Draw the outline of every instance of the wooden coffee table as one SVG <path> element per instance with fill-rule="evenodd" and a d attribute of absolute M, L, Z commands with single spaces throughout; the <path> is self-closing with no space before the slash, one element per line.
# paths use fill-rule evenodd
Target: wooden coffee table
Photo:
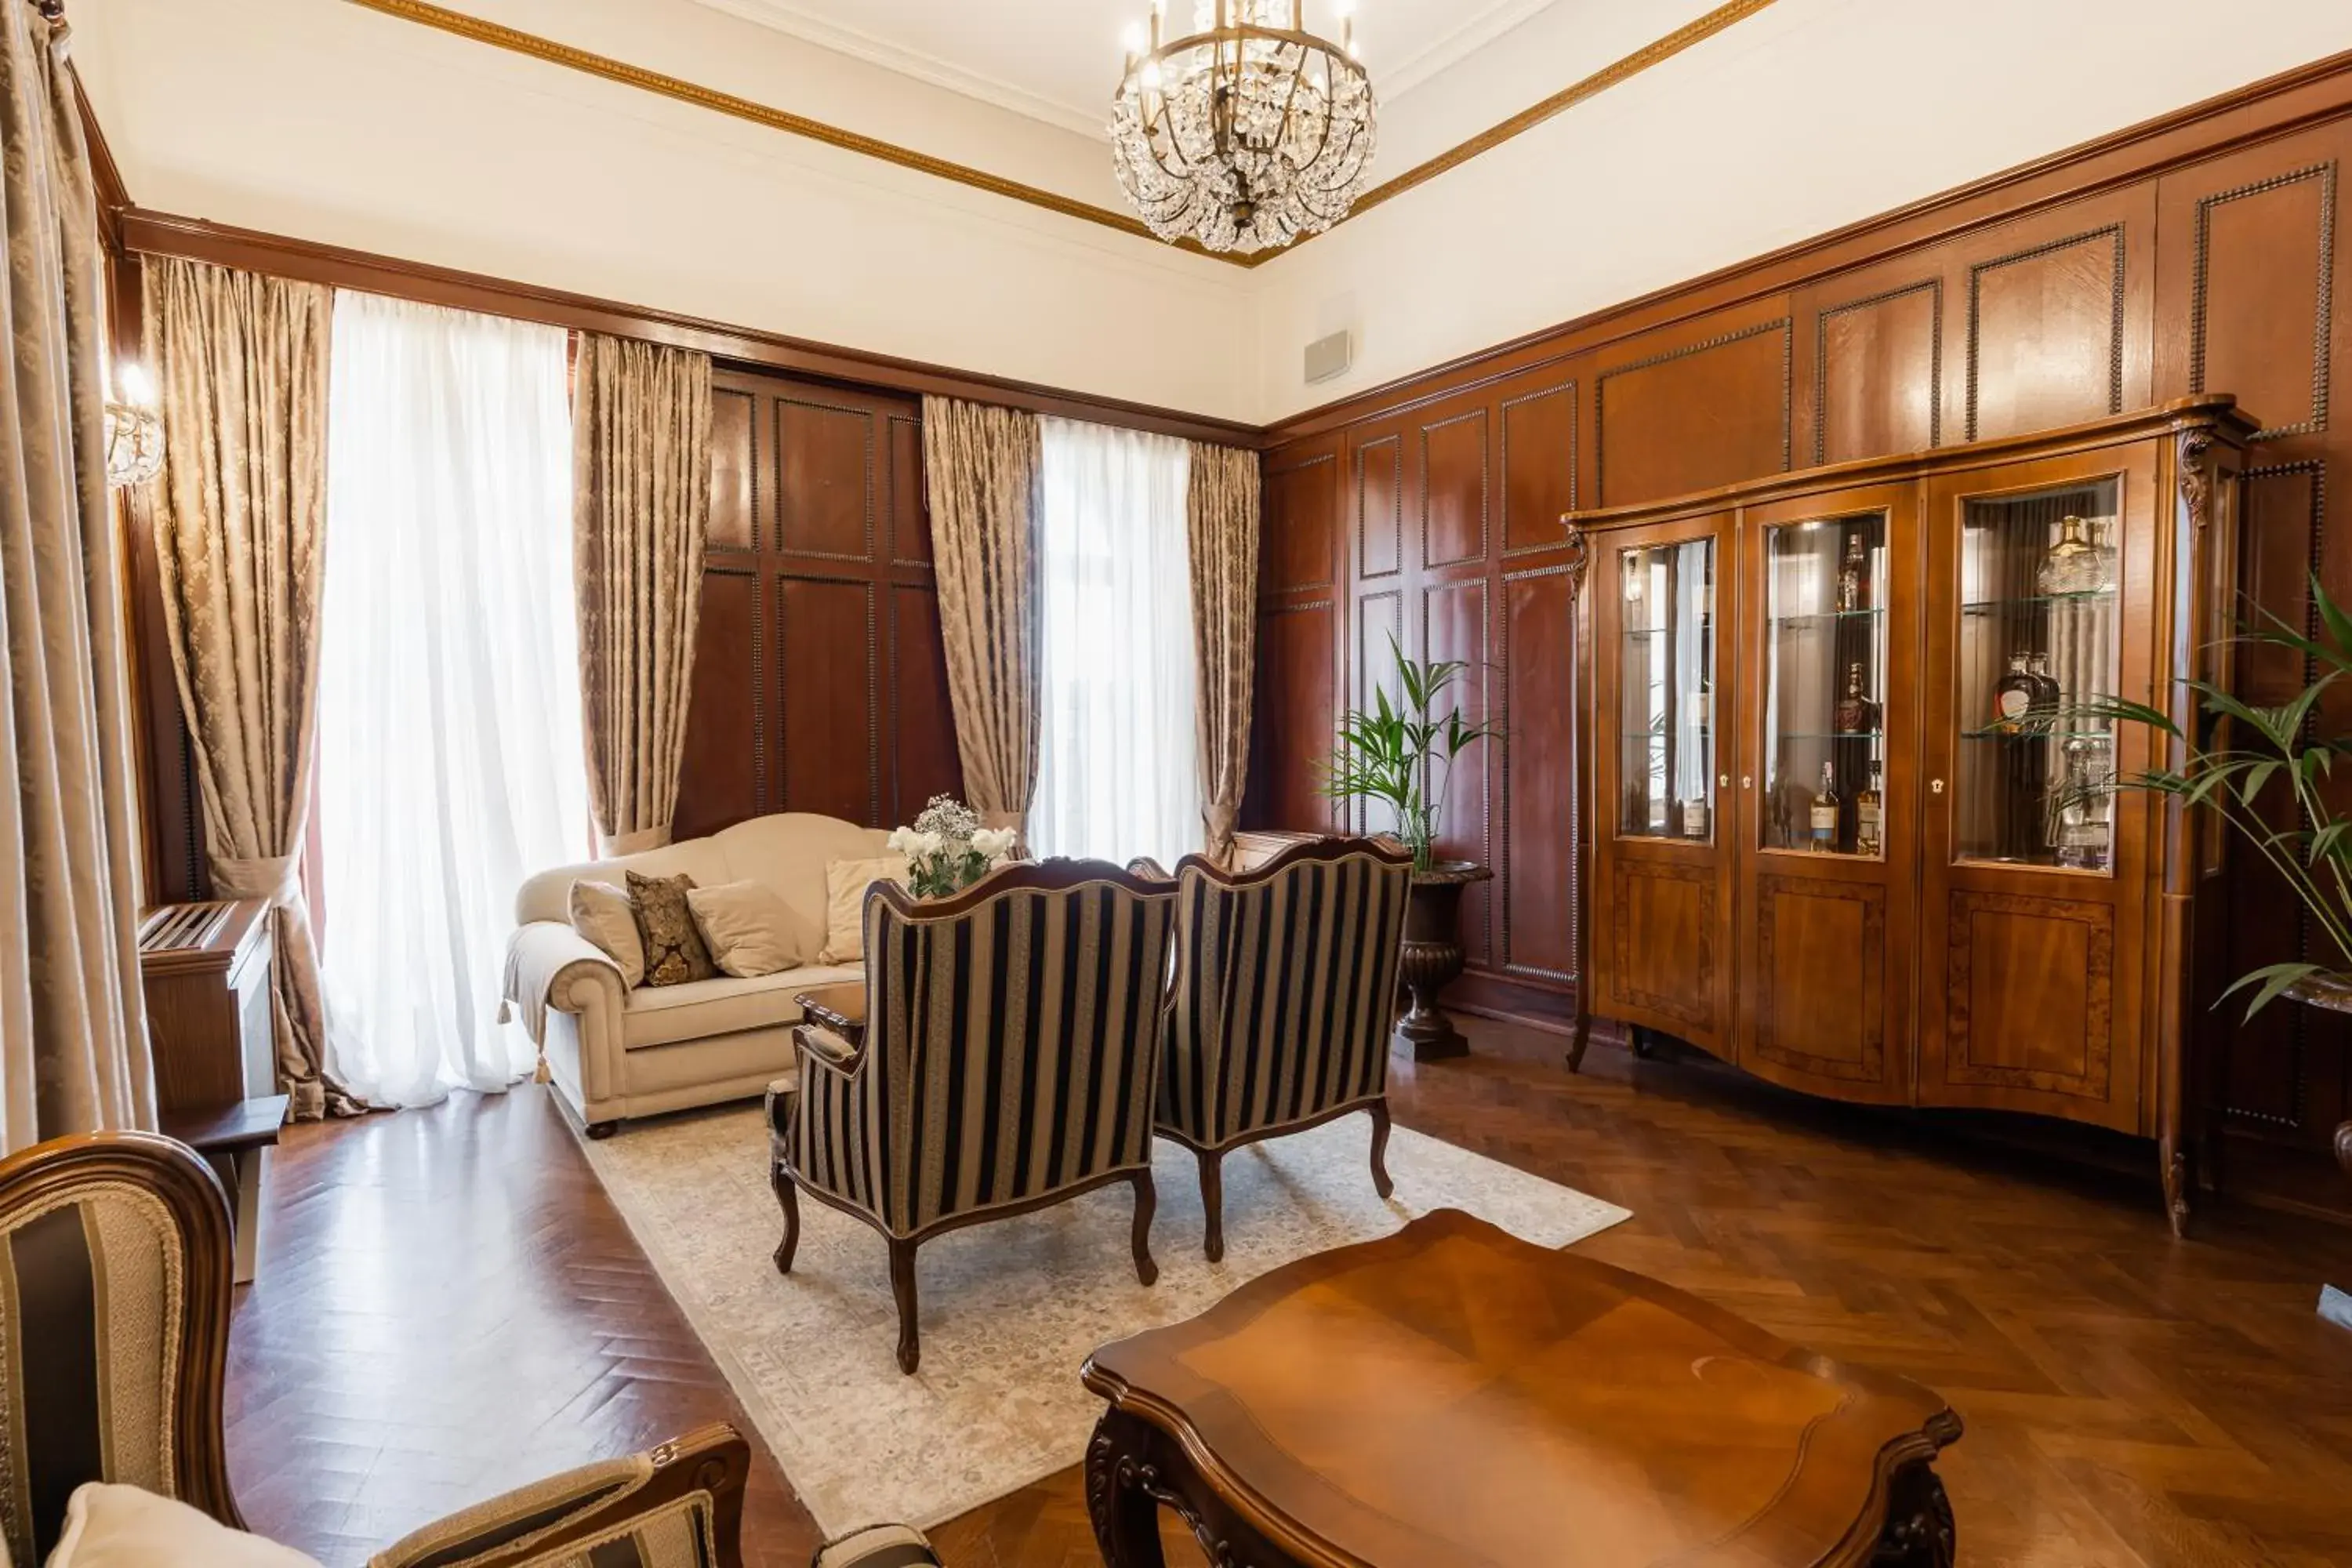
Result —
<path fill-rule="evenodd" d="M 1832 1363 L 1675 1289 L 1572 1254 L 1539 1248 L 1460 1212 L 1438 1211 L 1388 1238 L 1307 1258 L 1262 1277 L 1196 1319 L 1105 1346 L 1086 1363 L 1084 1382 L 1110 1403 L 1087 1448 L 1086 1489 L 1095 1531 L 1109 1568 L 1160 1568 L 1159 1509 L 1182 1517 L 1216 1568 L 1627 1568 L 1641 1566 L 1949 1568 L 1954 1522 L 1931 1460 L 1962 1428 L 1941 1397 L 1902 1378 Z"/>

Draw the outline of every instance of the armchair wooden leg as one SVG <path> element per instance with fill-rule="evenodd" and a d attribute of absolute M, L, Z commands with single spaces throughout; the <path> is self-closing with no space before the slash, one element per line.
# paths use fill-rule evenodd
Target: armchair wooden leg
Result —
<path fill-rule="evenodd" d="M 899 1334 L 896 1357 L 903 1373 L 911 1375 L 919 1369 L 920 1352 L 918 1321 L 918 1303 L 915 1271 L 916 1242 L 891 1237 L 888 1241 L 890 1275 L 899 1317 Z"/>
<path fill-rule="evenodd" d="M 1204 1253 L 1208 1261 L 1214 1263 L 1222 1260 L 1224 1249 L 1222 1224 L 1222 1152 L 1197 1151 L 1202 1200 L 1206 1221 Z"/>
<path fill-rule="evenodd" d="M 1377 1194 L 1384 1201 L 1393 1194 L 1393 1184 L 1386 1166 L 1385 1156 L 1391 1129 L 1391 1118 L 1388 1105 L 1384 1099 L 1371 1105 L 1372 1131 L 1370 1156 L 1372 1177 Z"/>
<path fill-rule="evenodd" d="M 781 1273 L 789 1273 L 795 1256 L 800 1229 L 800 1215 L 795 1181 L 782 1160 L 772 1160 L 772 1184 L 783 1213 L 784 1233 L 773 1256 L 776 1268 Z"/>
<path fill-rule="evenodd" d="M 1156 1210 L 1156 1188 L 1151 1172 L 1147 1169 L 1134 1174 L 1135 1204 L 1131 1241 L 1136 1269 L 1140 1283 L 1148 1287 L 1156 1283 L 1159 1271 L 1150 1250 L 1150 1234 Z"/>

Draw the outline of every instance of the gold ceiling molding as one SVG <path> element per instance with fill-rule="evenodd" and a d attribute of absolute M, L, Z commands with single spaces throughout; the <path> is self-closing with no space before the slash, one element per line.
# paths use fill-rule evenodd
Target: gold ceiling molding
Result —
<path fill-rule="evenodd" d="M 1134 216 L 665 74 L 420 0 L 347 0 L 362 8 L 689 104 L 1160 243 Z M 1717 34 L 1773 4 L 1775 0 L 1728 0 L 1696 20 L 1609 65 L 1500 123 L 1372 188 L 1358 202 L 1350 216 L 1396 197 Z M 1307 235 L 1286 247 L 1248 256 L 1209 252 L 1190 241 L 1179 247 L 1244 268 L 1255 268 L 1315 237 Z"/>

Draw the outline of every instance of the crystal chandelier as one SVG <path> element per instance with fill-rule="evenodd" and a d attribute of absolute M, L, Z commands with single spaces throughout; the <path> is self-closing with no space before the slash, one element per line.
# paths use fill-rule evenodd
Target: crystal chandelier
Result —
<path fill-rule="evenodd" d="M 144 484 L 156 477 L 163 464 L 163 431 L 160 415 L 155 406 L 152 387 L 142 366 L 125 362 L 115 373 L 122 398 L 108 397 L 104 404 L 105 468 L 109 487 L 118 489 Z"/>
<path fill-rule="evenodd" d="M 1167 241 L 1192 239 L 1212 251 L 1257 252 L 1327 228 L 1344 216 L 1364 188 L 1375 145 L 1374 97 L 1368 75 L 1354 57 L 1353 17 L 1346 18 L 1338 46 L 1303 30 L 1302 0 L 1194 0 L 1192 33 L 1162 42 L 1164 0 L 1154 0 L 1149 30 L 1131 33 L 1125 73 L 1115 98 L 1111 131 L 1118 178 L 1150 229 Z"/>

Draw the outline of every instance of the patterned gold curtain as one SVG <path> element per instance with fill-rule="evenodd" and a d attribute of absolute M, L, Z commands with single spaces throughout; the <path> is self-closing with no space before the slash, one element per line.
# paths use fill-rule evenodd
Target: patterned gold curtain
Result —
<path fill-rule="evenodd" d="M 1197 732 L 1206 853 L 1220 864 L 1229 857 L 1247 774 L 1255 653 L 1255 598 L 1261 511 L 1259 461 L 1255 452 L 1194 442 L 1191 453 L 1188 518 L 1198 701 Z"/>
<path fill-rule="evenodd" d="M 5 211 L 9 270 L 4 302 L 12 351 L 0 373 L 7 413 L 0 426 L 0 643 L 6 667 L 0 695 L 0 1152 L 63 1134 L 105 1128 L 153 1128 L 155 1108 L 135 944 L 134 805 L 121 568 L 104 473 L 103 274 L 93 178 L 65 58 L 68 32 L 25 0 L 7 0 L 0 24 L 0 211 Z"/>
<path fill-rule="evenodd" d="M 942 626 L 961 757 L 969 802 L 988 826 L 1013 828 L 1026 838 L 1027 817 L 1037 778 L 1041 694 L 1036 572 L 1043 437 L 1034 415 L 929 395 L 924 399 L 924 451 Z"/>
<path fill-rule="evenodd" d="M 330 289 L 176 258 L 151 258 L 145 266 L 146 339 L 161 398 L 166 455 L 152 523 L 169 644 L 201 789 L 209 870 L 216 896 L 271 901 L 278 1074 L 298 1120 L 353 1113 L 360 1108 L 326 1074 L 328 1035 L 312 924 L 299 874 L 314 758 L 326 475 L 325 429 L 331 309 Z"/>
<path fill-rule="evenodd" d="M 605 853 L 626 854 L 667 844 L 673 827 L 694 658 L 710 496 L 711 366 L 708 354 L 585 333 L 578 341 L 573 403 L 575 555 L 583 716 L 593 815 Z"/>

